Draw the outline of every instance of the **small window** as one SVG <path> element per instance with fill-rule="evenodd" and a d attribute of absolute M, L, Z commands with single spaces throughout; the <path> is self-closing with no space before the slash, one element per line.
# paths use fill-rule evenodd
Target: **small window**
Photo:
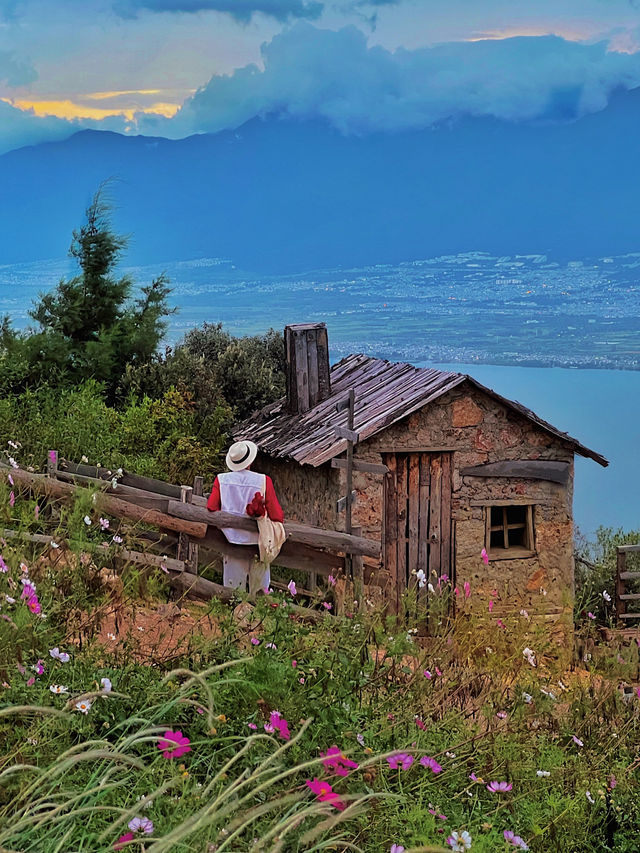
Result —
<path fill-rule="evenodd" d="M 533 505 L 503 505 L 487 507 L 487 538 L 486 547 L 491 559 L 507 559 L 521 557 L 532 556 L 535 552 L 533 518 Z"/>

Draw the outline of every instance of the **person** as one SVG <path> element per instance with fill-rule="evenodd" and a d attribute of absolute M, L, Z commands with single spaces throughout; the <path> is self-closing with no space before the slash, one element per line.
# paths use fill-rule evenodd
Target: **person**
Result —
<path fill-rule="evenodd" d="M 267 514 L 273 522 L 284 522 L 284 516 L 270 477 L 251 470 L 251 466 L 255 460 L 258 452 L 258 446 L 250 441 L 239 441 L 231 445 L 226 456 L 226 464 L 229 471 L 218 475 L 215 479 L 207 504 L 207 509 L 213 512 L 222 510 L 231 513 L 248 516 L 247 508 L 254 500 L 256 493 L 261 493 Z M 251 594 L 259 589 L 268 589 L 270 581 L 270 570 L 268 566 L 256 565 L 256 558 L 232 554 L 223 556 L 223 584 L 228 587 L 239 589 L 246 589 L 248 584 Z M 258 545 L 258 531 L 224 528 L 222 532 L 230 543 L 242 545 Z"/>

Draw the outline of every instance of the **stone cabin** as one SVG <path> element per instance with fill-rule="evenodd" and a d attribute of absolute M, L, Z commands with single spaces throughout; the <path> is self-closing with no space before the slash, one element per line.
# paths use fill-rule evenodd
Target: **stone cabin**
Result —
<path fill-rule="evenodd" d="M 338 501 L 347 491 L 347 439 L 335 433 L 348 426 L 349 410 L 339 405 L 353 390 L 353 431 L 358 434 L 353 450 L 351 522 L 362 536 L 382 542 L 380 562 L 365 559 L 365 581 L 369 598 L 377 592 L 395 609 L 404 590 L 415 582 L 415 572 L 421 568 L 434 587 L 444 574 L 462 590 L 465 582 L 471 584 L 472 599 L 486 605 L 488 595 L 497 590 L 495 613 L 518 613 L 522 608 L 553 621 L 570 616 L 573 600 L 573 497 L 574 453 L 606 466 L 607 460 L 521 405 L 498 394 L 467 375 L 423 368 L 355 354 L 329 367 L 327 331 L 324 324 L 299 324 L 285 327 L 287 362 L 287 396 L 255 414 L 238 428 L 236 437 L 253 439 L 261 449 L 257 467 L 272 476 L 287 518 L 315 526 L 338 530 L 345 530 L 344 500 L 339 512 Z M 490 560 L 486 566 L 480 555 L 484 547 Z"/>

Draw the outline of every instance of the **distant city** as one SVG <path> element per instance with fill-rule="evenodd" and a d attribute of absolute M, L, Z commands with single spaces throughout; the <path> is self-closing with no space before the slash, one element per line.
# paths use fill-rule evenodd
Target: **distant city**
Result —
<path fill-rule="evenodd" d="M 640 253 L 585 260 L 558 261 L 543 254 L 497 256 L 478 251 L 404 262 L 398 265 L 379 264 L 360 268 L 315 270 L 296 275 L 260 276 L 237 269 L 230 259 L 209 258 L 122 269 L 141 285 L 165 270 L 171 281 L 173 303 L 180 309 L 171 319 L 167 343 L 174 344 L 189 329 L 204 322 L 221 322 L 235 334 L 248 334 L 312 319 L 327 321 L 333 357 L 357 351 L 397 360 L 439 363 L 481 363 L 546 367 L 640 369 Z M 0 267 L 0 314 L 9 314 L 17 327 L 27 324 L 27 310 L 38 293 L 53 288 L 61 277 L 75 273 L 70 260 L 57 260 Z"/>

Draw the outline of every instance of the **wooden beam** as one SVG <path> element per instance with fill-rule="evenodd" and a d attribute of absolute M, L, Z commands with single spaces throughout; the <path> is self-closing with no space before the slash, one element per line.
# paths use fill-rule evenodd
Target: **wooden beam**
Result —
<path fill-rule="evenodd" d="M 427 454 L 446 452 L 451 452 L 460 449 L 460 447 L 450 446 L 429 447 L 424 445 L 392 446 L 385 446 L 376 447 L 376 452 L 394 454 L 423 453 L 429 453 Z"/>
<path fill-rule="evenodd" d="M 507 460 L 462 468 L 460 473 L 464 476 L 485 477 L 500 477 L 544 480 L 566 485 L 569 478 L 569 462 L 542 460 Z"/>
<path fill-rule="evenodd" d="M 117 480 L 119 485 L 124 485 L 173 498 L 180 499 L 180 486 L 171 484 L 157 479 L 142 476 L 125 471 Z M 61 460 L 58 464 L 58 473 L 65 472 L 78 474 L 92 479 L 111 480 L 116 476 L 116 472 L 111 469 L 66 461 Z"/>
<path fill-rule="evenodd" d="M 111 487 L 111 482 L 71 472 L 58 470 L 57 475 L 58 479 L 80 485 L 96 484 L 106 493 L 125 498 L 130 502 L 142 507 L 166 512 L 170 497 L 118 483 L 117 487 Z"/>
<path fill-rule="evenodd" d="M 640 552 L 640 544 L 632 544 L 628 545 L 617 546 L 617 551 L 623 553 Z"/>
<path fill-rule="evenodd" d="M 383 476 L 387 474 L 389 469 L 386 465 L 379 464 L 356 460 L 354 458 L 353 465 L 353 470 L 361 472 L 383 475 Z M 333 458 L 331 461 L 331 468 L 346 469 L 348 463 L 346 459 Z"/>
<path fill-rule="evenodd" d="M 513 498 L 507 499 L 502 499 L 472 500 L 468 502 L 469 506 L 484 507 L 497 506 L 495 507 L 516 506 L 541 505 L 549 505 L 552 500 L 541 500 L 528 498 L 520 496 L 514 496 Z"/>
<path fill-rule="evenodd" d="M 206 523 L 193 521 L 189 519 L 185 520 L 153 510 L 143 508 L 100 492 L 96 492 L 95 505 L 98 510 L 115 516 L 145 523 L 155 527 L 184 533 L 201 539 L 206 533 Z M 21 469 L 1 468 L 0 478 L 7 480 L 10 475 L 16 483 L 20 483 L 38 493 L 49 497 L 67 500 L 74 496 L 78 487 L 72 484 Z"/>
<path fill-rule="evenodd" d="M 380 558 L 380 543 L 376 541 L 348 535 L 339 531 L 326 530 L 292 522 L 285 522 L 285 529 L 289 540 L 322 549 L 343 553 L 359 554 L 376 558 Z M 178 501 L 169 501 L 169 514 L 178 518 L 201 523 L 218 528 L 233 528 L 256 531 L 258 526 L 254 518 L 223 512 L 210 512 L 205 508 L 191 504 L 183 504 Z"/>

